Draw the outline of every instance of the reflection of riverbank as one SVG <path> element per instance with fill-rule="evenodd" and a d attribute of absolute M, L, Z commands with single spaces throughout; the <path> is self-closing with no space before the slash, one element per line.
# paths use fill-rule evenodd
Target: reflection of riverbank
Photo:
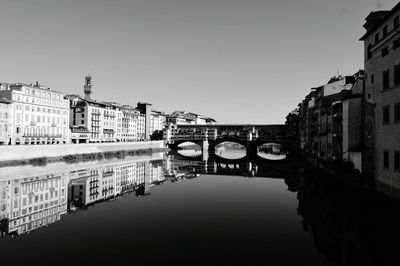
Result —
<path fill-rule="evenodd" d="M 346 184 L 328 175 L 323 175 L 319 173 L 308 173 L 304 176 L 300 176 L 294 180 L 287 180 L 288 185 L 292 187 L 292 190 L 297 192 L 297 197 L 299 201 L 297 211 L 302 218 L 303 229 L 310 234 L 318 251 L 324 254 L 328 260 L 339 266 L 352 265 L 398 265 L 397 258 L 398 249 L 397 245 L 393 245 L 400 237 L 400 216 L 398 212 L 399 202 L 371 192 L 366 191 L 361 189 L 357 190 L 347 187 Z"/>

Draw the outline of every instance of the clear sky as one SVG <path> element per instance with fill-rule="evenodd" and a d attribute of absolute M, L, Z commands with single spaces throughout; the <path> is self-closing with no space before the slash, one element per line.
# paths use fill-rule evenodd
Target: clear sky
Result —
<path fill-rule="evenodd" d="M 84 76 L 89 72 L 93 77 L 93 99 L 135 104 L 139 101 L 151 102 L 155 109 L 163 111 L 186 110 L 210 116 L 223 123 L 283 123 L 287 113 L 295 108 L 312 87 L 323 85 L 340 70 L 341 74 L 350 75 L 363 68 L 363 46 L 359 39 L 365 31 L 362 26 L 367 15 L 376 9 L 377 0 L 107 0 L 0 0 L 1 20 L 0 81 L 33 83 L 37 80 L 42 84 L 65 93 L 83 94 Z M 391 9 L 399 0 L 379 0 L 385 5 L 384 9 Z"/>

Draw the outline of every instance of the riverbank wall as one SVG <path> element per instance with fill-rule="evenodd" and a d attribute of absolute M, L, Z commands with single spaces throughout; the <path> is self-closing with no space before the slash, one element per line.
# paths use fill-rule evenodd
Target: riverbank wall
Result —
<path fill-rule="evenodd" d="M 39 158 L 47 158 L 81 154 L 91 154 L 111 152 L 124 151 L 147 150 L 151 149 L 156 150 L 164 149 L 165 147 L 164 141 L 159 141 L 128 142 L 122 143 L 101 143 L 79 144 L 70 144 L 48 145 L 32 145 L 10 146 L 0 146 L 0 162 L 5 161 L 25 160 Z"/>

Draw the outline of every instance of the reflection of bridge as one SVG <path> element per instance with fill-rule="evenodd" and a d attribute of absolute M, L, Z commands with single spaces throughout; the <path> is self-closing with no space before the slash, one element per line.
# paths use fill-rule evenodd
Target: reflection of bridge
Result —
<path fill-rule="evenodd" d="M 295 175 L 293 170 L 290 166 L 290 159 L 286 159 L 281 161 L 270 161 L 260 158 L 255 157 L 256 160 L 246 157 L 232 160 L 223 158 L 218 156 L 210 156 L 207 160 L 203 160 L 203 156 L 188 157 L 175 152 L 172 152 L 168 158 L 171 162 L 171 170 L 182 171 L 188 171 L 193 173 L 222 175 L 259 177 L 286 178 Z"/>
<path fill-rule="evenodd" d="M 165 138 L 169 147 L 172 149 L 178 149 L 178 145 L 187 142 L 191 142 L 200 145 L 204 153 L 208 151 L 214 152 L 215 146 L 224 142 L 233 142 L 238 143 L 246 147 L 246 152 L 248 157 L 254 157 L 257 151 L 257 147 L 266 143 L 277 143 L 282 144 L 284 149 L 289 149 L 286 126 L 284 125 L 247 125 L 233 124 L 231 125 L 176 125 L 167 129 L 165 133 Z"/>

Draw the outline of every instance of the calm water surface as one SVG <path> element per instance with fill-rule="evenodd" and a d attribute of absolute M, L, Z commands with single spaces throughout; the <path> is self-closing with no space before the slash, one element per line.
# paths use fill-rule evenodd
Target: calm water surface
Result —
<path fill-rule="evenodd" d="M 272 164 L 267 161 L 249 162 L 244 159 L 237 161 L 204 160 L 199 154 L 191 156 L 156 154 L 150 157 L 141 157 L 83 162 L 74 164 L 56 163 L 40 167 L 31 166 L 0 168 L 0 214 L 1 220 L 0 257 L 2 265 L 80 265 L 177 263 L 184 264 L 230 264 L 234 263 L 272 265 L 398 265 L 392 263 L 396 248 L 385 243 L 392 238 L 399 240 L 398 217 L 392 213 L 399 209 L 397 202 L 359 192 L 350 192 L 335 182 L 302 175 L 282 175 L 286 163 Z M 338 188 L 342 193 L 333 193 Z"/>

